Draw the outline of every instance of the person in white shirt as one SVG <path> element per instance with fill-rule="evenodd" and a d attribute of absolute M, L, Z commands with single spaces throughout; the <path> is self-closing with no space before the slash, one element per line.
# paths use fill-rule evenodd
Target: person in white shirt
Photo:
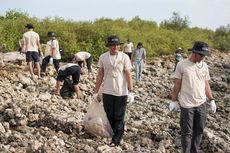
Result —
<path fill-rule="evenodd" d="M 124 131 L 124 125 L 125 127 L 124 119 L 126 108 L 127 102 L 132 103 L 134 100 L 133 87 L 131 71 L 131 66 L 132 68 L 131 62 L 128 56 L 124 53 L 119 51 L 121 42 L 117 36 L 111 36 L 107 38 L 107 45 L 110 50 L 100 56 L 98 64 L 99 68 L 96 81 L 96 85 L 94 89 L 94 93 L 93 97 L 95 101 L 97 101 L 98 93 L 100 87 L 103 81 L 103 106 L 114 133 L 113 138 L 112 136 L 111 146 L 118 146 L 122 138 Z"/>
<path fill-rule="evenodd" d="M 75 56 L 75 60 L 79 65 L 81 68 L 85 66 L 86 64 L 88 71 L 88 77 L 91 78 L 92 68 L 92 56 L 89 52 L 83 51 L 79 51 L 81 52 L 77 52 L 74 56 Z"/>
<path fill-rule="evenodd" d="M 59 50 L 59 43 L 55 36 L 55 33 L 53 32 L 48 32 L 47 34 L 50 39 L 47 43 L 46 45 L 45 56 L 45 57 L 42 61 L 42 74 L 45 74 L 46 72 L 46 68 L 48 64 L 49 63 L 54 65 L 56 72 L 58 72 L 59 66 L 59 62 L 61 58 L 61 56 Z"/>
<path fill-rule="evenodd" d="M 206 105 L 207 98 L 210 102 L 212 111 L 215 113 L 216 111 L 216 106 L 209 83 L 210 77 L 209 73 L 208 66 L 203 60 L 205 56 L 210 56 L 208 44 L 204 42 L 200 41 L 196 41 L 192 49 L 188 50 L 193 52 L 188 58 L 181 61 L 178 64 L 175 71 L 175 78 L 173 90 L 172 95 L 172 101 L 169 106 L 169 109 L 172 110 L 176 109 L 177 103 L 176 101 L 178 100 L 180 105 L 180 119 L 181 135 L 182 153 L 198 153 L 199 146 L 202 140 L 203 133 L 205 126 L 207 110 Z"/>
<path fill-rule="evenodd" d="M 32 81 L 34 78 L 33 66 L 32 62 L 34 61 L 37 69 L 38 71 L 37 73 L 39 78 L 41 78 L 41 74 L 40 76 L 41 70 L 39 62 L 40 59 L 39 54 L 39 49 L 42 53 L 40 42 L 39 34 L 33 31 L 34 27 L 33 24 L 28 24 L 27 23 L 26 28 L 28 28 L 28 31 L 23 34 L 23 39 L 22 52 L 25 53 L 26 53 L 26 60 L 28 64 L 29 68 L 29 71 L 31 75 Z"/>
<path fill-rule="evenodd" d="M 124 44 L 124 51 L 129 57 L 131 61 L 132 53 L 134 46 L 130 39 L 127 39 L 127 43 Z"/>

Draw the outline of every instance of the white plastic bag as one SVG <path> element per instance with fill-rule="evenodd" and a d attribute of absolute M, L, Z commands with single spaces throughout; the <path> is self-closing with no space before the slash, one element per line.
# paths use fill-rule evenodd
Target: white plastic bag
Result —
<path fill-rule="evenodd" d="M 98 102 L 92 101 L 89 106 L 86 114 L 84 118 L 84 126 L 86 131 L 95 135 L 107 138 L 112 137 L 114 133 L 109 122 L 106 114 L 102 105 Z"/>

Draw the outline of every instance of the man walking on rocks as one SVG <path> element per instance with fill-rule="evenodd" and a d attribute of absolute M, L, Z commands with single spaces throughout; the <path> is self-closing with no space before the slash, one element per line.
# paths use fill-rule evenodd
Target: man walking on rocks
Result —
<path fill-rule="evenodd" d="M 119 51 L 121 42 L 117 36 L 109 36 L 107 39 L 107 46 L 109 47 L 109 51 L 105 53 L 100 56 L 98 64 L 99 68 L 96 81 L 96 85 L 94 90 L 94 94 L 93 96 L 96 101 L 99 89 L 104 80 L 103 89 L 103 105 L 109 121 L 113 130 L 114 134 L 110 145 L 113 146 L 118 146 L 122 138 L 124 131 L 124 125 L 125 127 L 124 118 L 126 109 L 127 101 L 131 103 L 134 101 L 133 86 L 131 72 L 131 63 L 128 55 L 124 53 Z"/>
<path fill-rule="evenodd" d="M 182 152 L 185 153 L 197 153 L 200 144 L 202 139 L 203 133 L 205 126 L 207 110 L 206 107 L 206 103 L 207 97 L 210 102 L 212 111 L 215 113 L 216 111 L 216 106 L 215 101 L 212 94 L 209 83 L 210 77 L 208 67 L 206 63 L 203 60 L 205 56 L 210 56 L 209 49 L 207 44 L 201 41 L 196 41 L 192 49 L 188 49 L 193 53 L 188 57 L 190 58 L 185 59 L 178 63 L 175 73 L 175 80 L 172 95 L 172 101 L 169 106 L 170 110 L 176 109 L 176 101 L 179 100 L 180 108 L 181 112 L 180 117 Z"/>
<path fill-rule="evenodd" d="M 23 43 L 22 52 L 26 52 L 26 60 L 28 64 L 29 67 L 29 71 L 31 75 L 32 80 L 34 79 L 34 75 L 32 62 L 34 61 L 38 72 L 37 73 L 39 78 L 41 78 L 40 74 L 41 72 L 41 70 L 39 62 L 40 59 L 39 54 L 39 50 L 42 51 L 41 48 L 39 35 L 35 32 L 33 31 L 34 27 L 32 24 L 27 24 L 26 27 L 28 30 L 27 32 L 23 34 Z"/>

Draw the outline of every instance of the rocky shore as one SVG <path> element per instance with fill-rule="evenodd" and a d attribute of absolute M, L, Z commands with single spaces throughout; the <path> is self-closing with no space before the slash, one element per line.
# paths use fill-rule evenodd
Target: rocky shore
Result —
<path fill-rule="evenodd" d="M 31 80 L 26 64 L 19 65 L 9 62 L 0 67 L 0 152 L 13 153 L 35 152 L 54 153 L 93 152 L 106 153 L 118 152 L 173 153 L 180 153 L 181 146 L 180 141 L 179 112 L 169 112 L 168 107 L 170 100 L 173 83 L 172 76 L 172 72 L 174 65 L 173 57 L 157 57 L 149 61 L 144 70 L 141 84 L 134 89 L 135 95 L 135 102 L 127 107 L 125 134 L 119 147 L 109 147 L 109 139 L 97 137 L 85 132 L 83 125 L 83 120 L 90 102 L 89 99 L 95 84 L 96 72 L 97 68 L 93 66 L 93 81 L 88 80 L 86 75 L 81 76 L 80 86 L 83 96 L 81 100 L 71 99 L 64 99 L 54 94 L 55 86 L 55 78 L 46 76 L 41 79 Z M 230 80 L 230 54 L 217 52 L 213 50 L 214 56 L 205 59 L 209 66 L 211 78 L 210 83 L 217 105 L 217 113 L 211 113 L 209 105 L 209 112 L 207 118 L 207 124 L 200 150 L 201 153 L 230 153 Z"/>

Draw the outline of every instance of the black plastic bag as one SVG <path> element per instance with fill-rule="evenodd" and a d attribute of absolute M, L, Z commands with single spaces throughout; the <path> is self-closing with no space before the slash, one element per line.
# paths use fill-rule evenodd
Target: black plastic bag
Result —
<path fill-rule="evenodd" d="M 60 93 L 61 97 L 65 98 L 69 98 L 74 96 L 75 90 L 73 85 L 73 81 L 71 79 L 67 78 L 64 80 L 64 81 L 63 85 L 60 91 Z"/>

